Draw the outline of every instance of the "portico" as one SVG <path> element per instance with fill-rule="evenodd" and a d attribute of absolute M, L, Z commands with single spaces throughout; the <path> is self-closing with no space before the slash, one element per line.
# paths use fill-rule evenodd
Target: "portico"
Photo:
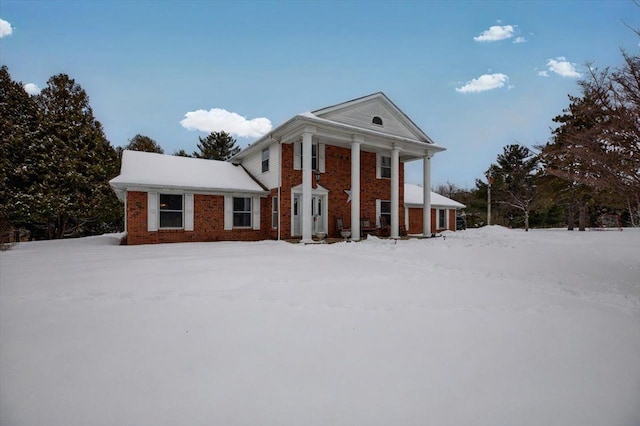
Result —
<path fill-rule="evenodd" d="M 328 224 L 337 215 L 331 201 L 335 203 L 338 195 L 329 196 L 329 192 L 337 192 L 341 197 L 343 192 L 349 191 L 350 195 L 348 215 L 342 219 L 350 225 L 352 241 L 360 240 L 360 219 L 366 217 L 379 224 L 381 210 L 374 210 L 372 202 L 388 203 L 390 212 L 390 238 L 399 238 L 401 214 L 404 210 L 401 205 L 400 189 L 404 183 L 400 173 L 406 161 L 423 160 L 425 212 L 430 212 L 430 157 L 443 148 L 424 143 L 362 130 L 305 115 L 298 117 L 298 130 L 284 136 L 294 144 L 299 144 L 299 148 L 293 148 L 294 155 L 301 157 L 293 162 L 300 165 L 302 181 L 292 192 L 292 236 L 300 235 L 302 243 L 312 242 L 315 232 L 329 233 Z M 333 174 L 348 167 L 348 180 L 340 183 L 335 181 Z M 362 185 L 369 187 L 372 185 L 389 189 L 371 195 Z M 430 215 L 425 214 L 423 235 L 430 236 Z M 330 157 L 338 157 L 344 161 L 326 164 L 325 153 L 334 153 Z M 363 160 L 365 153 L 367 158 L 378 158 L 377 165 Z M 363 168 L 369 168 L 368 173 L 363 174 Z M 332 184 L 326 187 L 324 181 L 328 181 Z M 385 168 L 381 163 L 391 163 Z"/>

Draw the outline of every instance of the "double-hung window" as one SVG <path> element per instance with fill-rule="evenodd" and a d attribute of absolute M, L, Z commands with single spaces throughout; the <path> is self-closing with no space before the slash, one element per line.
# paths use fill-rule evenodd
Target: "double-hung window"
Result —
<path fill-rule="evenodd" d="M 252 227 L 252 199 L 249 197 L 233 197 L 233 227 Z"/>
<path fill-rule="evenodd" d="M 438 229 L 446 229 L 446 210 L 444 209 L 438 209 Z"/>
<path fill-rule="evenodd" d="M 317 171 L 321 173 L 325 173 L 325 144 L 319 143 L 312 143 L 311 146 L 311 167 L 313 171 Z M 294 170 L 303 170 L 303 151 L 302 142 L 296 142 L 294 145 Z"/>
<path fill-rule="evenodd" d="M 385 218 L 386 220 L 386 224 L 390 226 L 391 224 L 391 202 L 389 201 L 381 201 L 380 204 L 380 216 Z"/>
<path fill-rule="evenodd" d="M 383 178 L 391 178 L 391 157 L 384 156 L 380 156 L 380 177 Z"/>
<path fill-rule="evenodd" d="M 183 228 L 183 219 L 184 209 L 183 194 L 159 194 L 159 228 Z"/>
<path fill-rule="evenodd" d="M 312 144 L 312 170 L 318 170 L 318 147 L 316 143 Z M 304 164 L 303 155 L 303 151 L 301 147 L 300 152 L 301 152 L 300 157 L 300 165 Z"/>
<path fill-rule="evenodd" d="M 264 173 L 269 171 L 269 148 L 266 148 L 262 150 L 261 163 L 262 169 L 261 167 L 262 173 Z"/>

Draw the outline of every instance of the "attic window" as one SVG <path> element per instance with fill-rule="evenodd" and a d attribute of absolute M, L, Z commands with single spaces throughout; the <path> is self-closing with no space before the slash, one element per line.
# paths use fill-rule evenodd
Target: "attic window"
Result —
<path fill-rule="evenodd" d="M 377 116 L 374 116 L 372 120 L 372 123 L 376 125 L 382 126 L 383 125 L 383 121 L 382 121 L 381 117 Z"/>

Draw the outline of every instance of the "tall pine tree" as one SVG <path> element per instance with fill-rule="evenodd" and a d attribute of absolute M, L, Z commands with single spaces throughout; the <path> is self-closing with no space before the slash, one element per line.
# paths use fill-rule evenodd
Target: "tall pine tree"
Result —
<path fill-rule="evenodd" d="M 117 154 L 105 137 L 100 123 L 94 118 L 87 94 L 75 81 L 64 74 L 57 75 L 49 79 L 47 87 L 37 96 L 31 97 L 18 91 L 19 83 L 12 82 L 5 68 L 2 73 L 3 100 L 2 104 L 17 108 L 7 121 L 3 112 L 2 132 L 3 136 L 2 151 L 11 153 L 2 168 L 8 170 L 9 177 L 3 176 L 3 206 L 7 211 L 12 224 L 28 228 L 35 238 L 58 238 L 117 230 L 122 220 L 122 209 L 107 181 L 117 174 Z M 4 133 L 9 134 L 5 140 Z"/>
<path fill-rule="evenodd" d="M 87 94 L 75 81 L 65 74 L 59 74 L 49 79 L 47 86 L 36 98 L 40 107 L 41 121 L 46 134 L 45 143 L 48 148 L 50 161 L 47 173 L 44 177 L 46 192 L 41 200 L 50 238 L 60 238 L 70 235 L 80 235 L 86 232 L 86 228 L 99 228 L 113 219 L 111 208 L 117 201 L 107 181 L 117 174 L 117 154 L 105 137 L 101 124 L 94 118 Z"/>
<path fill-rule="evenodd" d="M 34 181 L 38 180 L 41 172 L 39 166 L 47 151 L 38 145 L 42 134 L 38 118 L 37 106 L 33 99 L 23 88 L 22 83 L 13 81 L 6 66 L 1 66 L 0 71 L 0 217 L 16 227 L 25 227 L 30 221 L 30 217 L 33 212 L 30 205 L 23 203 L 21 195 L 27 192 Z M 3 228 L 8 229 L 10 224 L 4 224 Z"/>
<path fill-rule="evenodd" d="M 199 151 L 193 153 L 193 156 L 199 158 L 219 160 L 227 160 L 239 152 L 241 148 L 235 146 L 236 140 L 229 134 L 223 131 L 217 132 L 213 131 L 205 138 L 199 137 L 199 142 L 197 146 Z"/>

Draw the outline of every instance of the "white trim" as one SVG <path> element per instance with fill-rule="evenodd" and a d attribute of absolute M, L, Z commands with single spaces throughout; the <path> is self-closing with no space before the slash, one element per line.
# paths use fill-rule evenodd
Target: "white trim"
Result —
<path fill-rule="evenodd" d="M 302 242 L 312 242 L 312 213 L 311 208 L 312 186 L 312 177 L 313 173 L 312 168 L 312 158 L 313 136 L 314 132 L 309 129 L 305 129 L 305 131 L 302 135 L 302 196 L 300 205 L 302 214 L 301 218 L 302 230 Z"/>
<path fill-rule="evenodd" d="M 297 141 L 293 143 L 294 149 L 294 170 L 302 170 L 302 142 Z"/>
<path fill-rule="evenodd" d="M 325 173 L 325 144 L 321 143 L 318 143 L 317 154 L 317 159 L 318 171 L 321 173 Z"/>
<path fill-rule="evenodd" d="M 430 188 L 431 184 L 431 171 L 430 158 L 428 154 L 423 157 L 423 236 L 427 237 L 432 234 L 431 227 L 431 190 Z"/>
<path fill-rule="evenodd" d="M 119 191 L 130 192 L 143 192 L 147 193 L 152 192 L 167 194 L 180 194 L 188 192 L 189 193 L 205 195 L 217 195 L 248 194 L 248 196 L 258 195 L 261 196 L 269 196 L 269 191 L 262 190 L 258 191 L 253 191 L 237 189 L 219 190 L 209 190 L 191 187 L 187 187 L 164 185 L 159 185 L 147 184 L 143 185 L 135 184 L 123 184 L 125 185 L 112 186 Z"/>
<path fill-rule="evenodd" d="M 359 135 L 352 135 L 351 154 L 351 233 L 351 239 L 354 241 L 359 241 L 361 236 L 360 219 L 360 184 L 361 172 L 360 167 L 361 149 L 361 145 L 364 141 L 363 137 Z"/>
<path fill-rule="evenodd" d="M 194 231 L 194 194 L 188 193 L 184 193 L 184 231 Z"/>
<path fill-rule="evenodd" d="M 233 230 L 233 197 L 230 195 L 225 195 L 224 200 L 224 230 Z"/>
<path fill-rule="evenodd" d="M 440 208 L 436 209 L 436 219 L 437 227 L 436 225 L 437 230 L 444 230 L 448 229 L 448 209 L 443 209 Z M 441 212 L 444 212 L 444 226 L 441 226 L 440 216 Z"/>
<path fill-rule="evenodd" d="M 147 192 L 147 223 L 149 232 L 154 232 L 158 230 L 158 194 L 155 192 Z"/>
<path fill-rule="evenodd" d="M 391 192 L 390 196 L 391 200 L 391 207 L 390 238 L 399 238 L 399 170 L 399 148 L 394 144 L 391 154 Z"/>
<path fill-rule="evenodd" d="M 260 197 L 254 197 L 256 196 L 252 197 L 252 228 L 255 230 L 259 230 L 261 226 L 260 215 Z"/>

